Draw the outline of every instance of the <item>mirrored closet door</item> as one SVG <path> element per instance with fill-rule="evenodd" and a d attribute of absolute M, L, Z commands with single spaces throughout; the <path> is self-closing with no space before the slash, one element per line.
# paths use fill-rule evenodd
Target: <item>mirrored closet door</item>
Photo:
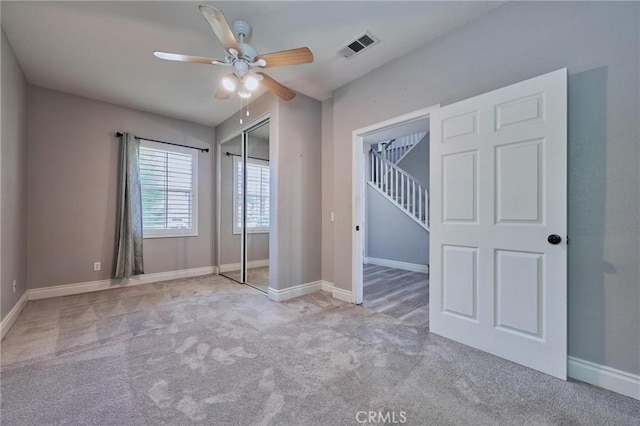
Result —
<path fill-rule="evenodd" d="M 240 283 L 247 284 L 266 293 L 269 286 L 269 250 L 270 196 L 269 129 L 269 122 L 266 120 L 246 130 L 240 135 L 222 144 L 221 148 L 220 179 L 220 273 Z"/>
<path fill-rule="evenodd" d="M 246 283 L 266 292 L 269 285 L 269 249 L 270 197 L 269 128 L 270 128 L 268 121 L 261 126 L 253 129 L 247 135 L 246 182 L 245 210 L 246 214 Z"/>

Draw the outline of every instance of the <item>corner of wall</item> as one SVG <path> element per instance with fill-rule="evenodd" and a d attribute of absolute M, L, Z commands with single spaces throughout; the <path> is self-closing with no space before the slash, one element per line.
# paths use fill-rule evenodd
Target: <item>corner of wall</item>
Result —
<path fill-rule="evenodd" d="M 0 264 L 0 289 L 2 302 L 0 308 L 2 320 L 9 318 L 9 313 L 14 311 L 24 297 L 27 286 L 26 280 L 27 234 L 26 220 L 27 210 L 26 200 L 27 168 L 27 92 L 28 84 L 23 71 L 2 28 L 0 32 L 2 59 L 1 63 L 2 93 L 2 136 L 0 151 L 0 183 L 1 198 L 0 213 L 0 251 L 2 252 Z"/>
<path fill-rule="evenodd" d="M 277 193 L 276 197 L 278 246 L 276 263 L 279 270 L 277 285 L 279 290 L 309 282 L 316 282 L 322 278 L 322 165 L 321 161 L 322 149 L 322 107 L 321 102 L 299 93 L 292 101 L 278 101 L 278 115 Z"/>
<path fill-rule="evenodd" d="M 322 102 L 322 168 L 322 259 L 322 280 L 333 283 L 333 222 L 332 218 L 333 208 L 333 189 L 334 185 L 333 174 L 333 146 L 334 142 L 333 131 L 333 97 Z"/>

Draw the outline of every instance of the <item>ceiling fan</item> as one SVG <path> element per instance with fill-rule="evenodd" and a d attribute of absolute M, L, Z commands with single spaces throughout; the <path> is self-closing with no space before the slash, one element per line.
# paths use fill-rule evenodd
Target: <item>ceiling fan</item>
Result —
<path fill-rule="evenodd" d="M 251 35 L 251 27 L 246 21 L 235 21 L 230 28 L 221 10 L 205 5 L 200 5 L 199 9 L 228 53 L 224 60 L 219 60 L 203 57 L 155 51 L 154 55 L 158 58 L 166 60 L 232 67 L 232 72 L 222 79 L 222 87 L 217 90 L 215 97 L 219 99 L 227 99 L 236 91 L 241 98 L 248 98 L 261 84 L 276 95 L 286 101 L 293 99 L 296 95 L 293 91 L 262 72 L 263 69 L 281 66 L 304 64 L 313 62 L 313 53 L 306 47 L 259 55 L 254 48 L 244 41 Z"/>

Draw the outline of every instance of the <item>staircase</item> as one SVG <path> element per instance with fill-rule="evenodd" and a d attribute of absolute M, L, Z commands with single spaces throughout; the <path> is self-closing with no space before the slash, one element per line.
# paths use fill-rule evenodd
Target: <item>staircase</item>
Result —
<path fill-rule="evenodd" d="M 370 171 L 367 183 L 379 192 L 425 229 L 429 232 L 429 190 L 427 186 L 396 165 L 410 149 L 427 134 L 423 133 L 410 147 L 405 149 L 405 145 L 401 145 L 401 148 L 391 148 L 392 153 L 389 157 L 393 159 L 397 158 L 396 162 L 384 157 L 384 153 L 373 149 L 369 152 L 370 160 Z M 398 157 L 397 152 L 403 152 Z"/>
<path fill-rule="evenodd" d="M 405 136 L 385 142 L 381 142 L 372 146 L 372 149 L 388 161 L 394 164 L 398 164 L 409 152 L 412 148 L 426 136 L 427 132 L 422 132 L 416 134 Z"/>

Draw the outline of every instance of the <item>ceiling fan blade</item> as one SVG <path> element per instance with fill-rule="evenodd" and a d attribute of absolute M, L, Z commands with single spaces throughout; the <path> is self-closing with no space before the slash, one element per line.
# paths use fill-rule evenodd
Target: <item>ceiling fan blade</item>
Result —
<path fill-rule="evenodd" d="M 238 43 L 222 12 L 219 10 L 210 6 L 200 5 L 199 9 L 226 50 L 232 48 L 240 52 L 240 50 Z"/>
<path fill-rule="evenodd" d="M 225 62 L 209 58 L 187 55 L 155 51 L 153 55 L 160 59 L 167 60 L 183 62 L 199 63 L 211 65 L 214 64 L 225 64 Z"/>
<path fill-rule="evenodd" d="M 215 98 L 223 100 L 229 99 L 231 95 L 230 92 L 229 92 L 223 88 L 219 88 L 215 94 Z"/>
<path fill-rule="evenodd" d="M 263 73 L 259 72 L 255 74 L 260 74 L 263 78 L 260 83 L 267 89 L 284 100 L 288 101 L 292 99 L 296 96 L 295 92 Z"/>
<path fill-rule="evenodd" d="M 304 64 L 313 62 L 313 55 L 309 48 L 305 47 L 294 49 L 260 55 L 255 59 L 258 60 L 263 59 L 267 62 L 265 68 L 269 68 L 281 66 Z"/>

